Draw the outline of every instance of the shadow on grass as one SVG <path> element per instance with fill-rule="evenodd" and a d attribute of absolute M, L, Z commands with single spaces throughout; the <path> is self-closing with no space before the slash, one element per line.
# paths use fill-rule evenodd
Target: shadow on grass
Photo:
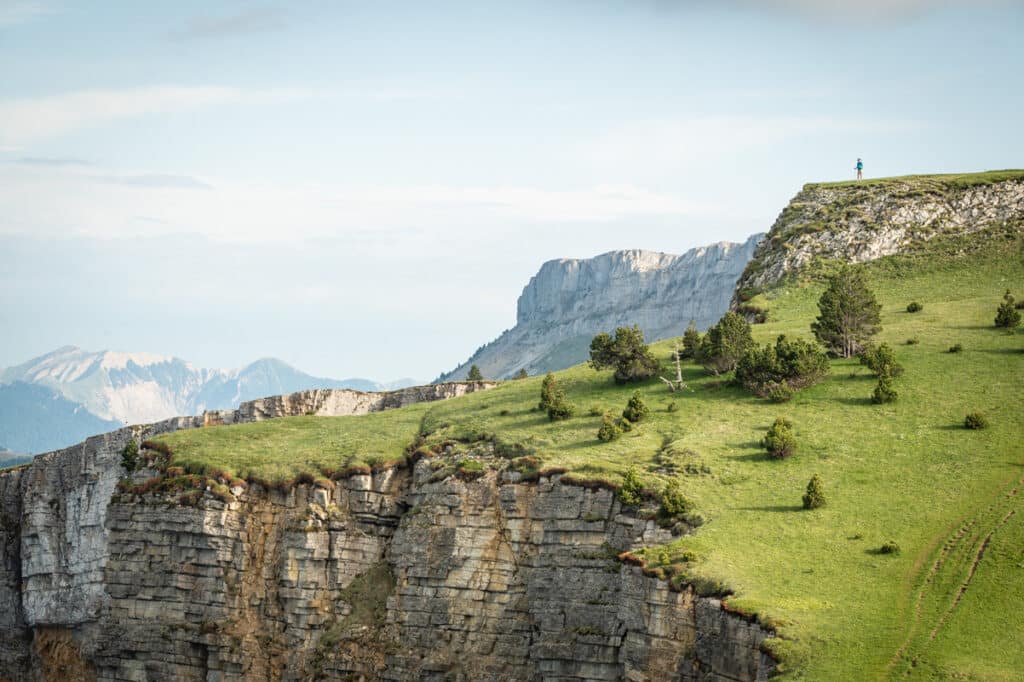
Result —
<path fill-rule="evenodd" d="M 829 398 L 842 404 L 854 406 L 870 406 L 875 405 L 870 397 L 855 397 L 839 396 L 841 397 Z"/>
<path fill-rule="evenodd" d="M 1004 348 L 1000 349 L 981 349 L 981 352 L 990 354 L 1005 355 L 1017 355 L 1024 354 L 1024 348 Z"/>
<path fill-rule="evenodd" d="M 960 423 L 947 424 L 943 425 L 938 425 L 934 427 L 936 430 L 949 431 L 967 431 L 962 422 Z"/>
<path fill-rule="evenodd" d="M 767 506 L 745 507 L 738 508 L 739 510 L 746 511 L 773 512 L 777 512 L 781 513 L 788 512 L 796 512 L 803 511 L 803 505 L 769 505 Z"/>
<path fill-rule="evenodd" d="M 877 547 L 873 548 L 864 549 L 864 553 L 873 556 L 894 557 L 898 555 L 899 551 L 884 551 L 880 548 Z"/>

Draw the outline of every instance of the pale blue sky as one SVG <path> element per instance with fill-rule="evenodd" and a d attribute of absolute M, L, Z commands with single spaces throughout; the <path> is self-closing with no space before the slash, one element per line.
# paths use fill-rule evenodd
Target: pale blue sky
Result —
<path fill-rule="evenodd" d="M 271 354 L 320 375 L 432 378 L 514 323 L 516 297 L 543 260 L 586 256 L 622 247 L 675 251 L 764 231 L 803 182 L 850 177 L 856 156 L 864 157 L 868 176 L 1024 167 L 1022 3 L 1009 0 L 811 0 L 458 2 L 96 3 L 0 0 L 0 326 L 0 367 L 64 345 L 171 353 L 205 366 L 236 366 Z"/>

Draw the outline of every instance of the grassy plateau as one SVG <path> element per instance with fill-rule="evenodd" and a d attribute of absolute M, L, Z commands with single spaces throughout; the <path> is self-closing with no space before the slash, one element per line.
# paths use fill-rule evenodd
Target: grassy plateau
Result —
<path fill-rule="evenodd" d="M 875 377 L 855 360 L 833 360 L 829 377 L 783 404 L 770 403 L 691 363 L 683 366 L 688 389 L 671 394 L 659 379 L 617 387 L 610 375 L 582 364 L 556 374 L 576 410 L 571 420 L 552 422 L 537 409 L 541 377 L 532 377 L 449 401 L 357 417 L 300 417 L 177 432 L 161 438 L 174 449 L 174 463 L 196 469 L 215 467 L 238 475 L 281 480 L 306 472 L 399 459 L 423 429 L 430 439 L 470 440 L 480 432 L 531 451 L 549 467 L 563 467 L 581 475 L 618 481 L 631 465 L 654 489 L 665 486 L 667 460 L 706 524 L 676 540 L 670 550 L 693 552 L 693 575 L 725 583 L 733 592 L 728 603 L 778 628 L 772 649 L 779 659 L 782 679 L 807 681 L 903 679 L 1021 680 L 1024 671 L 1024 333 L 993 327 L 996 308 L 1007 288 L 1024 298 L 1024 264 L 1020 234 L 1002 232 L 980 233 L 965 250 L 963 242 L 940 242 L 912 255 L 889 257 L 864 266 L 868 281 L 883 306 L 881 340 L 893 346 L 906 372 L 895 381 L 898 401 L 884 405 L 871 404 Z M 781 334 L 807 338 L 823 283 L 810 277 L 761 294 L 756 302 L 769 308 L 768 322 L 754 327 L 755 340 L 766 344 Z M 619 414 L 636 388 L 652 410 L 649 418 L 614 442 L 602 443 L 595 437 L 604 411 Z M 759 441 L 778 415 L 792 420 L 800 446 L 788 460 L 769 460 Z M 801 496 L 814 473 L 823 479 L 827 505 L 811 512 L 801 509 Z M 671 340 L 652 344 L 666 377 L 674 377 Z M 966 413 L 985 412 L 991 427 L 976 431 L 963 428 Z M 901 551 L 884 555 L 878 549 L 893 540 Z M 919 313 L 905 311 L 911 300 L 924 305 Z"/>

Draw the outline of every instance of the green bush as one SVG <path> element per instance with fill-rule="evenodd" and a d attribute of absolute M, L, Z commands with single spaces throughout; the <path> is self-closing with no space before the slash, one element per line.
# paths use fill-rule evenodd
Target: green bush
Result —
<path fill-rule="evenodd" d="M 606 333 L 601 333 L 594 337 L 590 345 L 590 364 L 595 370 L 614 369 L 614 379 L 616 383 L 622 383 L 645 380 L 655 375 L 658 370 L 658 362 L 645 342 L 643 332 L 635 325 L 631 327 L 617 327 L 614 337 Z"/>
<path fill-rule="evenodd" d="M 808 510 L 820 508 L 826 504 L 826 500 L 823 488 L 823 484 L 819 476 L 814 474 L 807 485 L 806 493 L 802 496 L 803 507 Z"/>
<path fill-rule="evenodd" d="M 890 540 L 881 546 L 878 551 L 881 554 L 896 554 L 900 553 L 901 549 L 898 543 L 892 540 Z"/>
<path fill-rule="evenodd" d="M 878 382 L 872 394 L 872 401 L 876 404 L 884 404 L 896 401 L 898 397 L 898 393 L 893 386 L 892 377 L 887 374 L 883 374 L 878 377 Z"/>
<path fill-rule="evenodd" d="M 139 447 L 135 440 L 131 438 L 121 451 L 121 463 L 123 468 L 128 472 L 132 472 L 137 469 L 139 462 Z"/>
<path fill-rule="evenodd" d="M 659 512 L 663 518 L 671 518 L 687 514 L 692 508 L 692 504 L 684 495 L 678 479 L 672 478 L 662 492 L 660 498 L 660 507 Z"/>
<path fill-rule="evenodd" d="M 678 408 L 677 402 L 673 400 L 668 403 L 666 410 L 667 412 L 672 413 L 677 412 Z"/>
<path fill-rule="evenodd" d="M 598 406 L 592 406 L 587 413 L 591 416 L 600 416 L 604 414 L 604 410 Z"/>
<path fill-rule="evenodd" d="M 781 334 L 774 345 L 750 348 L 739 361 L 736 367 L 736 380 L 760 397 L 768 397 L 777 386 L 784 384 L 791 390 L 796 390 L 810 386 L 820 381 L 830 371 L 826 354 L 815 344 L 799 339 L 791 341 Z M 777 393 L 781 398 L 785 393 Z"/>
<path fill-rule="evenodd" d="M 731 311 L 725 314 L 716 325 L 710 327 L 704 336 L 697 357 L 700 363 L 709 371 L 716 375 L 733 370 L 744 356 L 754 345 L 749 324 L 744 317 Z"/>
<path fill-rule="evenodd" d="M 880 319 L 881 306 L 873 293 L 867 286 L 861 269 L 847 267 L 832 277 L 827 288 L 820 298 L 818 304 L 820 314 L 812 324 L 811 329 L 820 342 L 835 355 L 846 358 L 856 355 L 867 341 L 881 330 Z"/>
<path fill-rule="evenodd" d="M 647 417 L 649 413 L 649 409 L 642 399 L 641 395 L 639 391 L 635 390 L 622 414 L 624 419 L 635 424 Z"/>
<path fill-rule="evenodd" d="M 894 349 L 886 343 L 876 344 L 868 343 L 859 355 L 861 365 L 866 366 L 873 372 L 880 376 L 886 374 L 893 378 L 900 376 L 905 369 L 897 363 Z"/>
<path fill-rule="evenodd" d="M 598 440 L 602 442 L 610 442 L 618 438 L 622 433 L 621 429 L 613 417 L 610 413 L 606 413 L 602 419 L 602 423 L 598 431 L 597 436 Z"/>
<path fill-rule="evenodd" d="M 766 396 L 771 402 L 778 403 L 782 403 L 790 401 L 795 393 L 795 390 L 785 383 L 780 383 L 769 388 Z"/>
<path fill-rule="evenodd" d="M 908 313 L 915 313 L 920 311 L 923 309 L 923 305 L 915 301 L 907 305 L 906 309 Z"/>
<path fill-rule="evenodd" d="M 473 364 L 470 369 L 467 375 L 467 381 L 483 381 L 483 376 L 479 367 L 475 364 Z"/>
<path fill-rule="evenodd" d="M 1003 298 L 1003 302 L 998 306 L 997 313 L 994 322 L 996 327 L 1013 329 L 1019 325 L 1021 320 L 1021 313 L 1015 308 L 1014 298 L 1008 289 Z"/>
<path fill-rule="evenodd" d="M 778 417 L 774 422 L 762 440 L 762 445 L 771 457 L 781 459 L 789 456 L 797 450 L 797 440 L 793 428 L 793 423 L 783 417 Z"/>
<path fill-rule="evenodd" d="M 619 499 L 622 504 L 632 506 L 639 506 L 643 500 L 643 487 L 635 468 L 631 466 L 624 475 L 622 484 L 618 494 Z"/>
<path fill-rule="evenodd" d="M 552 372 L 548 372 L 545 376 L 542 382 L 539 402 L 537 408 L 542 411 L 546 411 L 552 403 L 554 398 L 554 394 L 557 384 L 557 380 L 555 376 Z"/>
<path fill-rule="evenodd" d="M 906 341 L 906 345 L 916 345 L 920 343 L 919 339 L 915 337 L 911 337 L 913 338 L 908 338 Z"/>
<path fill-rule="evenodd" d="M 981 412 L 975 411 L 966 415 L 964 423 L 965 428 L 973 430 L 978 430 L 988 428 L 989 422 L 986 416 Z"/>
<path fill-rule="evenodd" d="M 963 352 L 964 349 L 962 344 L 956 343 L 948 349 L 948 353 L 954 354 Z"/>
<path fill-rule="evenodd" d="M 683 335 L 683 339 L 682 343 L 683 347 L 679 354 L 681 359 L 692 359 L 696 358 L 699 352 L 702 337 L 696 328 L 693 320 L 691 320 Z"/>
<path fill-rule="evenodd" d="M 513 378 L 515 380 L 519 380 L 523 379 L 528 378 L 528 374 L 525 368 L 523 368 L 516 373 Z"/>

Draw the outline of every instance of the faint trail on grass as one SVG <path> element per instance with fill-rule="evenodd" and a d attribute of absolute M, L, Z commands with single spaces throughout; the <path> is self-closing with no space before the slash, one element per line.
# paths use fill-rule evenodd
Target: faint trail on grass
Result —
<path fill-rule="evenodd" d="M 943 593 L 934 594 L 936 584 L 942 578 L 950 578 L 945 574 L 956 570 L 958 559 L 971 559 L 969 566 L 949 604 L 930 630 L 927 641 L 931 642 L 948 622 L 962 599 L 975 575 L 994 534 L 1007 523 L 1016 512 L 1013 507 L 1024 480 L 1020 479 L 1008 492 L 999 494 L 994 502 L 976 516 L 963 519 L 955 525 L 956 531 L 946 530 L 932 541 L 914 565 L 911 584 L 919 583 L 913 603 L 911 624 L 904 639 L 886 667 L 886 677 L 891 677 L 894 667 L 906 657 L 923 623 L 923 614 L 926 604 L 936 605 L 943 597 Z M 927 557 L 933 555 L 934 549 L 941 541 L 942 545 L 923 578 L 921 572 Z M 977 542 L 965 542 L 977 531 L 980 538 Z M 911 675 L 912 668 L 906 671 L 905 675 Z M 980 536 L 987 527 L 988 532 Z"/>

